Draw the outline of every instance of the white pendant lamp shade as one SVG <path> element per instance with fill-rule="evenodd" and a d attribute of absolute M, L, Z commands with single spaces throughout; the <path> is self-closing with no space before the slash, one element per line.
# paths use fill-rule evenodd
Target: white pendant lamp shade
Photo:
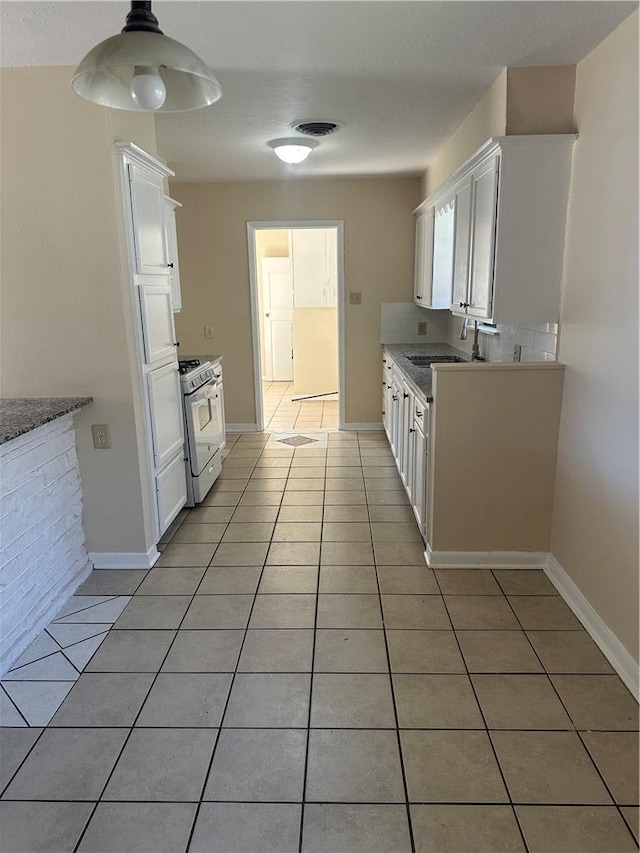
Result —
<path fill-rule="evenodd" d="M 288 164 L 297 164 L 303 162 L 317 145 L 317 142 L 296 137 L 273 140 L 267 144 L 274 150 L 275 155 L 282 161 Z"/>
<path fill-rule="evenodd" d="M 172 112 L 192 110 L 214 104 L 221 96 L 221 89 L 213 73 L 195 53 L 179 42 L 164 35 L 157 27 L 157 21 L 151 12 L 151 3 L 133 2 L 126 26 L 120 34 L 107 39 L 93 48 L 80 63 L 72 79 L 72 88 L 78 95 L 103 106 L 132 111 L 151 110 L 161 112 Z"/>

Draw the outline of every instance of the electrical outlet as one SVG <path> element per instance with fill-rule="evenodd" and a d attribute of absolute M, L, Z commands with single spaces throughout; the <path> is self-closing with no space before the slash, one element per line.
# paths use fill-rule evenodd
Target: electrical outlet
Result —
<path fill-rule="evenodd" d="M 349 305 L 361 305 L 362 301 L 362 296 L 361 292 L 349 292 Z"/>
<path fill-rule="evenodd" d="M 107 449 L 111 448 L 111 443 L 109 426 L 106 424 L 96 424 L 91 426 L 94 448 L 99 449 Z"/>
<path fill-rule="evenodd" d="M 513 361 L 516 362 L 520 362 L 521 360 L 521 345 L 517 344 L 514 345 L 513 354 Z"/>
<path fill-rule="evenodd" d="M 420 322 L 418 322 L 417 327 L 417 332 L 418 336 L 422 336 L 427 334 L 427 323 L 424 321 Z"/>
<path fill-rule="evenodd" d="M 207 339 L 213 339 L 214 335 L 214 331 L 213 326 L 209 325 L 205 325 L 204 328 L 204 337 Z"/>

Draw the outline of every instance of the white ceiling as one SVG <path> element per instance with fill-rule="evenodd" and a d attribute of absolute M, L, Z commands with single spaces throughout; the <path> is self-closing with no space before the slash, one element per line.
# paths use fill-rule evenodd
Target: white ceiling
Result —
<path fill-rule="evenodd" d="M 258 180 L 297 177 L 415 175 L 422 173 L 430 160 L 505 66 L 572 64 L 580 60 L 637 7 L 637 3 L 604 0 L 544 2 L 464 2 L 343 0 L 274 0 L 210 2 L 172 1 L 152 4 L 164 33 L 185 43 L 213 68 L 223 89 L 223 99 L 215 105 L 200 111 L 156 116 L 159 151 L 182 180 Z M 75 65 L 95 43 L 121 30 L 129 6 L 126 2 L 4 2 L 0 6 L 2 33 L 2 66 Z M 290 122 L 316 118 L 337 120 L 345 125 L 336 135 L 323 139 L 305 164 L 293 167 L 280 163 L 266 144 L 272 138 L 291 135 Z"/>

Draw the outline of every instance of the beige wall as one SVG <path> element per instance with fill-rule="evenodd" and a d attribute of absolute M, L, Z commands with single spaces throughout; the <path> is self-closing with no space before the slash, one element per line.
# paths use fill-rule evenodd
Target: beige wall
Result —
<path fill-rule="evenodd" d="M 419 200 L 419 179 L 367 179 L 244 183 L 172 184 L 171 193 L 183 203 L 178 234 L 184 309 L 177 319 L 178 336 L 184 351 L 202 351 L 204 322 L 215 325 L 214 348 L 225 356 L 225 402 L 229 423 L 255 423 L 248 259 L 246 221 L 345 220 L 345 268 L 347 303 L 349 290 L 362 292 L 361 306 L 345 305 L 346 347 L 346 422 L 380 423 L 379 388 L 379 342 L 381 302 L 412 300 L 414 225 L 412 212 Z"/>
<path fill-rule="evenodd" d="M 84 524 L 89 551 L 146 551 L 148 547 L 148 509 L 141 491 L 136 426 L 140 405 L 134 394 L 128 355 L 131 339 L 131 313 L 123 301 L 126 258 L 123 253 L 118 187 L 114 182 L 113 140 L 130 139 L 153 153 L 156 147 L 153 117 L 108 111 L 74 96 L 69 85 L 72 67 L 2 70 L 2 132 L 1 387 L 4 396 L 93 396 L 96 402 L 76 416 L 79 461 L 84 495 Z M 93 450 L 89 424 L 106 423 L 111 427 L 112 450 Z"/>
<path fill-rule="evenodd" d="M 504 135 L 506 131 L 507 73 L 505 69 L 487 90 L 475 107 L 430 163 L 422 183 L 423 199 L 432 193 L 490 137 Z"/>
<path fill-rule="evenodd" d="M 575 132 L 573 115 L 576 65 L 565 66 L 536 66 L 507 68 L 507 98 L 506 135 L 512 135 L 567 133 Z"/>
<path fill-rule="evenodd" d="M 567 366 L 559 448 L 552 539 L 552 552 L 591 604 L 637 660 L 638 641 L 638 13 L 633 14 L 576 67 L 575 119 L 579 134 L 574 153 L 567 236 L 559 357 Z"/>

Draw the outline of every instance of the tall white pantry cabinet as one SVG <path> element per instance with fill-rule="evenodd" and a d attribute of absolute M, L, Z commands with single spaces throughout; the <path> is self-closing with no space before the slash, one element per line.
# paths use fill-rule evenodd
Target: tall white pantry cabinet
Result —
<path fill-rule="evenodd" d="M 169 260 L 169 250 L 166 218 L 167 206 L 163 180 L 174 173 L 150 155 L 131 143 L 116 143 L 121 160 L 124 189 L 124 200 L 131 272 L 132 300 L 147 445 L 146 474 L 156 538 L 156 543 L 187 501 L 184 457 L 184 434 L 181 392 L 177 359 L 177 343 L 173 318 L 175 297 L 172 298 L 172 271 L 177 268 L 177 252 L 172 245 L 173 261 Z"/>

